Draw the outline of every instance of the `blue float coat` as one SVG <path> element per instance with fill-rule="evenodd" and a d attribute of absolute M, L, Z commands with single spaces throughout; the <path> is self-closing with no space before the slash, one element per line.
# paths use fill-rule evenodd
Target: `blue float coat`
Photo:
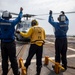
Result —
<path fill-rule="evenodd" d="M 55 37 L 58 38 L 66 38 L 67 36 L 67 34 L 69 22 L 68 18 L 66 16 L 66 21 L 64 22 L 56 22 L 54 21 L 52 16 L 50 14 L 48 21 L 54 28 L 55 29 L 54 34 L 55 32 Z"/>
<path fill-rule="evenodd" d="M 22 16 L 22 12 L 21 10 L 18 16 L 15 20 L 9 20 L 1 19 L 0 17 L 0 39 L 4 42 L 9 42 L 15 39 L 14 34 L 15 29 L 15 25 L 21 20 Z"/>

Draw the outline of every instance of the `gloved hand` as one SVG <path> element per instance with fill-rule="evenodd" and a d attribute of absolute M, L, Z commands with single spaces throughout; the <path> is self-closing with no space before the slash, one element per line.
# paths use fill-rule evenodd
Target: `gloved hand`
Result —
<path fill-rule="evenodd" d="M 23 9 L 24 8 L 20 7 L 20 11 L 23 11 Z"/>
<path fill-rule="evenodd" d="M 52 10 L 50 10 L 49 15 L 53 16 L 52 15 Z"/>
<path fill-rule="evenodd" d="M 16 31 L 16 33 L 20 34 L 20 31 Z"/>
<path fill-rule="evenodd" d="M 61 14 L 64 15 L 65 15 L 64 11 L 61 11 Z"/>

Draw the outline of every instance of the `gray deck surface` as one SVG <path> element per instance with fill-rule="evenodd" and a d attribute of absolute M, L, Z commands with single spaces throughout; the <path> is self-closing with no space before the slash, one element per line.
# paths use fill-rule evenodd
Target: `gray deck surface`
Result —
<path fill-rule="evenodd" d="M 46 66 L 44 66 L 44 60 L 45 56 L 49 56 L 49 57 L 53 59 L 51 60 L 54 60 L 55 52 L 54 44 L 49 43 L 52 42 L 54 42 L 54 39 L 50 39 L 48 36 L 47 40 L 50 42 L 46 42 L 45 46 L 44 44 L 43 56 L 42 60 L 43 66 L 42 65 L 41 75 L 75 75 L 75 69 L 71 68 L 68 68 L 67 71 L 63 72 L 61 72 L 58 74 L 55 73 L 52 69 L 53 62 L 52 64 L 52 62 L 48 62 L 50 63 Z M 67 52 L 67 56 L 68 66 L 75 67 L 75 43 L 71 41 L 75 41 L 75 39 L 70 39 L 72 40 L 68 40 L 68 47 L 69 47 Z M 18 60 L 21 56 L 25 61 L 28 55 L 29 48 L 30 44 L 28 44 L 22 43 L 24 44 L 16 42 L 17 44 L 17 55 L 19 56 L 17 58 Z M 36 73 L 36 56 L 35 54 L 32 60 L 31 64 L 28 69 L 27 75 L 35 75 Z M 13 75 L 12 70 L 11 68 L 8 74 L 9 75 Z M 1 68 L 1 64 L 0 66 L 0 75 L 1 75 L 2 71 Z M 1 52 L 0 54 L 0 65 L 1 63 Z M 20 51 L 20 54 L 18 54 L 19 53 Z"/>

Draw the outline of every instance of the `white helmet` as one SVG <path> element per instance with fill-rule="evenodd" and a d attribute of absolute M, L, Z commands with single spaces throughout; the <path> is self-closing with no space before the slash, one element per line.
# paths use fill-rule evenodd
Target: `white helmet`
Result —
<path fill-rule="evenodd" d="M 61 13 L 58 18 L 58 21 L 63 22 L 66 20 L 65 14 L 64 11 L 61 11 Z"/>
<path fill-rule="evenodd" d="M 8 19 L 12 18 L 11 14 L 7 11 L 4 11 L 2 14 L 2 18 L 7 19 Z"/>

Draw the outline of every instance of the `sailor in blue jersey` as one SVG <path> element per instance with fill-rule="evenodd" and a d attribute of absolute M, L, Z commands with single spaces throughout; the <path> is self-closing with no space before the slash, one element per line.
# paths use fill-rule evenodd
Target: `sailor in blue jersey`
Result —
<path fill-rule="evenodd" d="M 19 21 L 20 23 L 20 21 L 22 17 L 22 13 L 23 9 L 21 6 L 20 11 L 20 12 L 18 16 L 15 20 L 9 20 L 12 16 L 8 11 L 4 11 L 2 14 L 2 18 L 0 18 L 0 33 L 1 45 L 1 49 L 2 63 L 2 72 L 3 70 L 2 75 L 7 75 L 8 73 L 8 65 L 9 67 L 8 62 L 8 57 L 11 63 L 11 67 L 13 71 L 13 74 L 16 75 L 20 75 L 20 73 L 18 69 L 18 65 L 16 55 L 16 49 L 15 38 L 14 34 L 15 30 L 15 26 Z"/>
<path fill-rule="evenodd" d="M 66 71 L 67 67 L 67 33 L 68 29 L 69 21 L 67 17 L 64 12 L 65 11 L 61 11 L 61 13 L 58 18 L 58 21 L 60 22 L 55 22 L 53 19 L 52 15 L 52 11 L 50 9 L 48 22 L 53 26 L 55 30 L 54 35 L 55 33 L 55 39 L 56 37 L 55 42 L 55 61 L 59 63 L 62 61 L 62 65 L 65 69 Z"/>

